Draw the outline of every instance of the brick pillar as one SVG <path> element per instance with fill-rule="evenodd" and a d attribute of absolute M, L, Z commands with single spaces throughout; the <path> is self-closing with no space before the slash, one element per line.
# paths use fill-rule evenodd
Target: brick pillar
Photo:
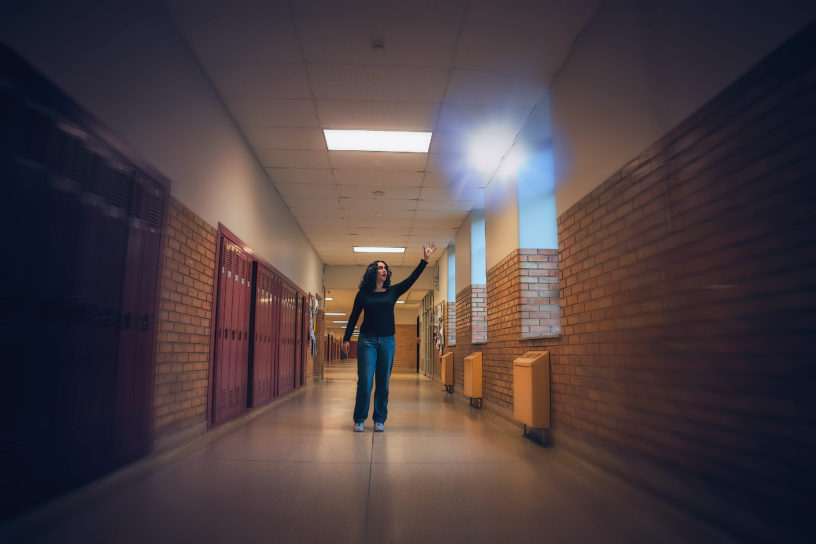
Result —
<path fill-rule="evenodd" d="M 162 265 L 162 279 L 160 291 L 154 406 L 154 438 L 160 442 L 186 431 L 203 432 L 206 428 L 210 342 L 210 330 L 213 306 L 213 290 L 216 244 L 216 229 L 171 197 L 165 249 Z"/>
<path fill-rule="evenodd" d="M 445 321 L 447 329 L 446 346 L 452 346 L 456 344 L 456 302 L 446 302 L 445 313 L 446 311 Z"/>
<path fill-rule="evenodd" d="M 486 343 L 488 339 L 487 336 L 487 288 L 486 284 L 471 285 L 471 327 L 472 343 L 477 344 Z"/>
<path fill-rule="evenodd" d="M 558 263 L 558 251 L 554 249 L 519 249 L 521 291 L 519 300 L 521 315 L 521 338 L 531 338 L 561 334 L 560 315 Z"/>

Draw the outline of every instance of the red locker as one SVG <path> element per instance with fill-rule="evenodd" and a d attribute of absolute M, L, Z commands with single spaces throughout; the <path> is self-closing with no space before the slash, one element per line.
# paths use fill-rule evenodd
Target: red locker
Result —
<path fill-rule="evenodd" d="M 252 259 L 239 246 L 222 233 L 220 237 L 219 270 L 216 298 L 215 339 L 213 369 L 213 423 L 220 423 L 227 421 L 246 411 L 247 407 L 247 391 L 249 340 L 248 336 L 250 315 L 252 286 L 251 281 Z"/>
<path fill-rule="evenodd" d="M 274 363 L 272 345 L 273 306 L 272 302 L 274 281 L 272 273 L 263 265 L 259 265 L 257 269 L 257 282 L 255 304 L 255 326 L 253 360 L 253 375 L 252 380 L 253 388 L 252 403 L 254 407 L 260 406 L 272 400 L 273 396 L 274 376 Z"/>

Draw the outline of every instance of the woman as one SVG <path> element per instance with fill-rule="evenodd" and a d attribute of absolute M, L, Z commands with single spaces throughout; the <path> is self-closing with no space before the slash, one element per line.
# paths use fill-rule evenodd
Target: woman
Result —
<path fill-rule="evenodd" d="M 397 299 L 411 287 L 427 265 L 428 257 L 436 250 L 435 245 L 429 244 L 423 247 L 423 258 L 409 277 L 394 286 L 390 285 L 391 273 L 385 261 L 376 261 L 368 265 L 354 302 L 343 340 L 343 350 L 347 356 L 350 345 L 349 341 L 361 311 L 365 310 L 363 322 L 360 328 L 357 351 L 358 367 L 358 379 L 353 430 L 361 433 L 364 429 L 364 421 L 368 417 L 370 398 L 373 383 L 376 379 L 373 416 L 375 432 L 383 432 L 387 416 L 388 388 L 395 350 L 395 332 L 394 309 Z"/>

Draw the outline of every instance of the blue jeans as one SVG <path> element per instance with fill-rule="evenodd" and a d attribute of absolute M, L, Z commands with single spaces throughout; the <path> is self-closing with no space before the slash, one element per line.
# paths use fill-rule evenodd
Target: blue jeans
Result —
<path fill-rule="evenodd" d="M 358 371 L 358 379 L 355 408 L 353 418 L 355 423 L 362 423 L 368 416 L 369 406 L 372 387 L 376 378 L 376 387 L 374 397 L 374 407 L 373 418 L 374 422 L 384 423 L 387 417 L 388 389 L 395 351 L 395 341 L 394 336 L 386 336 L 382 337 L 360 334 L 357 347 Z"/>

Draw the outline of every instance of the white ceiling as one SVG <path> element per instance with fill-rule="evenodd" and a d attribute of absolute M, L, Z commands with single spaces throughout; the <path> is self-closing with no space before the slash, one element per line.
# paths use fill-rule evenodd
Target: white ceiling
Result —
<path fill-rule="evenodd" d="M 407 246 L 405 255 L 389 256 L 389 265 L 414 266 L 424 241 L 434 241 L 441 249 L 448 245 L 470 209 L 483 206 L 483 191 L 491 175 L 472 172 L 466 160 L 467 139 L 475 131 L 498 122 L 511 129 L 508 139 L 500 145 L 508 149 L 567 56 L 574 40 L 596 11 L 601 0 L 408 0 L 350 1 L 328 0 L 165 0 L 171 15 L 273 183 L 325 264 L 337 265 L 368 264 L 372 255 L 352 253 L 352 245 Z M 425 131 L 434 132 L 429 154 L 327 151 L 322 132 L 324 128 Z M 375 52 L 373 41 L 381 41 L 384 49 Z"/>

